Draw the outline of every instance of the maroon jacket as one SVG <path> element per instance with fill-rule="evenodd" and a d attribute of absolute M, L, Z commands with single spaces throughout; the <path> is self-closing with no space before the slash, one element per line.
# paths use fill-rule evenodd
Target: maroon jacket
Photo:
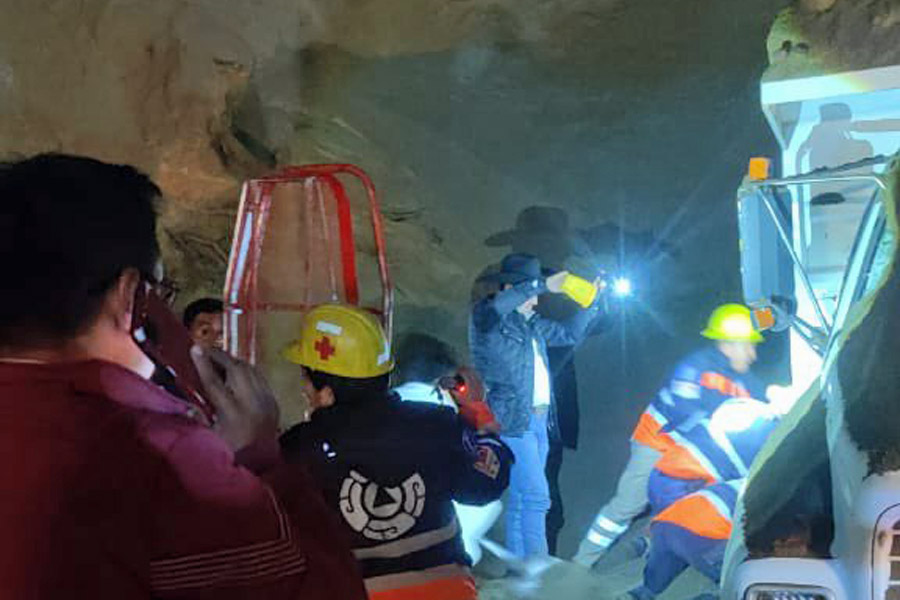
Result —
<path fill-rule="evenodd" d="M 0 364 L 0 572 L 0 599 L 182 599 L 353 600 L 366 598 L 361 579 L 341 529 L 313 485 L 293 468 L 288 476 L 276 470 L 262 479 L 237 464 L 233 453 L 217 435 L 189 419 L 185 405 L 149 382 L 116 365 L 95 361 L 52 365 Z"/>

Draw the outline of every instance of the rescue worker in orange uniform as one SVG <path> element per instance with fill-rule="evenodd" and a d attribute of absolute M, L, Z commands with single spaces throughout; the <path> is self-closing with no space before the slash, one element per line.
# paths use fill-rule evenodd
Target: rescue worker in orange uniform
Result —
<path fill-rule="evenodd" d="M 650 501 L 655 514 L 651 527 L 650 554 L 645 568 L 643 585 L 628 593 L 632 600 L 649 600 L 662 593 L 679 574 L 690 565 L 714 581 L 718 582 L 726 545 L 732 531 L 732 515 L 752 463 L 778 422 L 775 410 L 766 403 L 746 398 L 734 398 L 723 403 L 710 418 L 704 419 L 682 435 L 678 448 L 685 443 L 699 470 L 688 475 L 693 479 L 682 480 L 686 485 L 671 485 L 679 480 L 656 469 L 651 476 L 649 486 Z"/>
<path fill-rule="evenodd" d="M 667 385 L 661 389 L 641 416 L 632 436 L 630 459 L 619 479 L 614 496 L 599 512 L 572 560 L 589 568 L 605 554 L 616 540 L 629 528 L 631 521 L 646 509 L 648 502 L 648 482 L 655 464 L 674 447 L 679 430 L 688 429 L 714 412 L 723 401 L 735 397 L 764 398 L 765 388 L 749 371 L 756 358 L 755 345 L 764 340 L 753 324 L 749 309 L 740 304 L 725 304 L 714 310 L 701 336 L 711 340 L 711 344 L 690 355 L 676 367 Z M 691 462 L 690 457 L 671 456 L 672 465 L 680 457 Z"/>
<path fill-rule="evenodd" d="M 453 503 L 485 504 L 499 498 L 508 484 L 512 453 L 489 427 L 478 430 L 482 413 L 417 402 L 405 402 L 389 390 L 389 378 L 394 366 L 389 343 L 382 328 L 372 315 L 357 308 L 334 304 L 318 306 L 305 315 L 300 337 L 285 350 L 285 358 L 303 367 L 309 383 L 305 391 L 313 411 L 310 421 L 296 426 L 282 436 L 282 448 L 287 460 L 308 466 L 323 490 L 326 502 L 339 514 L 362 570 L 370 600 L 474 600 L 477 596 Z"/>
<path fill-rule="evenodd" d="M 648 485 L 648 498 L 653 513 L 658 514 L 681 498 L 707 485 L 746 477 L 756 455 L 777 423 L 778 416 L 772 405 L 749 398 L 735 398 L 725 402 L 710 418 L 704 418 L 688 429 L 671 432 L 676 444 L 669 449 L 657 463 L 650 475 Z"/>
<path fill-rule="evenodd" d="M 651 537 L 650 551 L 644 573 L 643 585 L 630 591 L 627 597 L 631 600 L 651 600 L 666 590 L 676 577 L 689 567 L 694 568 L 715 582 L 719 581 L 727 543 L 732 531 L 733 516 L 738 497 L 745 480 L 741 479 L 714 484 L 678 500 L 655 517 L 650 527 Z"/>

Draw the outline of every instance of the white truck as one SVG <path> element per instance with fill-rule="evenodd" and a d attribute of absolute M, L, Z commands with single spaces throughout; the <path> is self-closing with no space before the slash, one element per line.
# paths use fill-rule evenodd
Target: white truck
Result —
<path fill-rule="evenodd" d="M 900 361 L 900 354 L 858 357 L 860 335 L 872 332 L 872 318 L 892 322 L 876 299 L 887 292 L 897 249 L 895 189 L 899 166 L 893 161 L 900 147 L 900 65 L 824 76 L 764 82 L 761 89 L 762 107 L 781 148 L 779 177 L 758 173 L 746 179 L 738 197 L 744 299 L 774 331 L 789 329 L 788 380 L 774 399 L 793 406 L 753 466 L 723 569 L 722 598 L 731 600 L 900 600 L 900 452 L 893 454 L 892 443 L 900 450 L 900 421 L 895 434 L 878 419 L 892 419 L 890 400 L 900 405 L 900 397 L 874 399 L 846 383 L 854 368 Z M 894 376 L 900 391 L 900 362 L 896 368 L 880 368 L 878 378 Z M 863 434 L 865 419 L 872 419 L 874 435 Z M 873 339 L 870 348 L 877 353 L 879 341 Z M 853 347 L 847 342 L 857 333 Z"/>

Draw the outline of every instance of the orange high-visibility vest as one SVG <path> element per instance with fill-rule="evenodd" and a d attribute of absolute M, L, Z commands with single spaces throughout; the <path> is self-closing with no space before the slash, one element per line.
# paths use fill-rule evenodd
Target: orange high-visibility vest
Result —
<path fill-rule="evenodd" d="M 670 447 L 674 446 L 674 442 L 669 434 L 661 430 L 667 422 L 664 416 L 651 405 L 642 414 L 637 425 L 634 430 L 632 436 L 632 440 L 654 449 L 664 454 Z"/>
<path fill-rule="evenodd" d="M 731 535 L 733 514 L 737 499 L 744 480 L 740 479 L 713 485 L 693 493 L 675 502 L 654 517 L 653 522 L 667 522 L 683 528 L 699 536 L 715 540 L 727 540 Z"/>
<path fill-rule="evenodd" d="M 380 587 L 373 581 L 367 581 L 370 600 L 477 600 L 478 596 L 474 580 L 471 576 L 461 574 L 449 576 L 431 578 L 427 572 L 412 572 L 395 576 L 387 576 L 379 579 L 385 580 L 389 578 L 394 579 L 402 585 L 391 589 L 374 590 L 373 587 Z M 418 578 L 422 583 L 413 583 Z"/>
<path fill-rule="evenodd" d="M 702 463 L 691 450 L 673 442 L 663 454 L 660 460 L 656 463 L 655 468 L 667 476 L 686 480 L 701 479 L 710 484 L 714 483 L 719 479 L 719 475 L 709 466 Z"/>

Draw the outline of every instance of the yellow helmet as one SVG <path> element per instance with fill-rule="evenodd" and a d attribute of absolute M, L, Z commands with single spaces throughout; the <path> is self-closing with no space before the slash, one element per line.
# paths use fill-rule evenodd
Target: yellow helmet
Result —
<path fill-rule="evenodd" d="M 754 325 L 749 308 L 740 304 L 724 304 L 715 309 L 709 319 L 706 329 L 700 334 L 711 340 L 759 343 L 765 340 Z"/>
<path fill-rule="evenodd" d="M 376 377 L 391 372 L 394 366 L 389 342 L 381 325 L 373 315 L 356 307 L 336 304 L 324 304 L 314 308 L 304 315 L 300 337 L 285 348 L 281 354 L 289 361 L 314 370 L 342 377 L 359 379 Z"/>

